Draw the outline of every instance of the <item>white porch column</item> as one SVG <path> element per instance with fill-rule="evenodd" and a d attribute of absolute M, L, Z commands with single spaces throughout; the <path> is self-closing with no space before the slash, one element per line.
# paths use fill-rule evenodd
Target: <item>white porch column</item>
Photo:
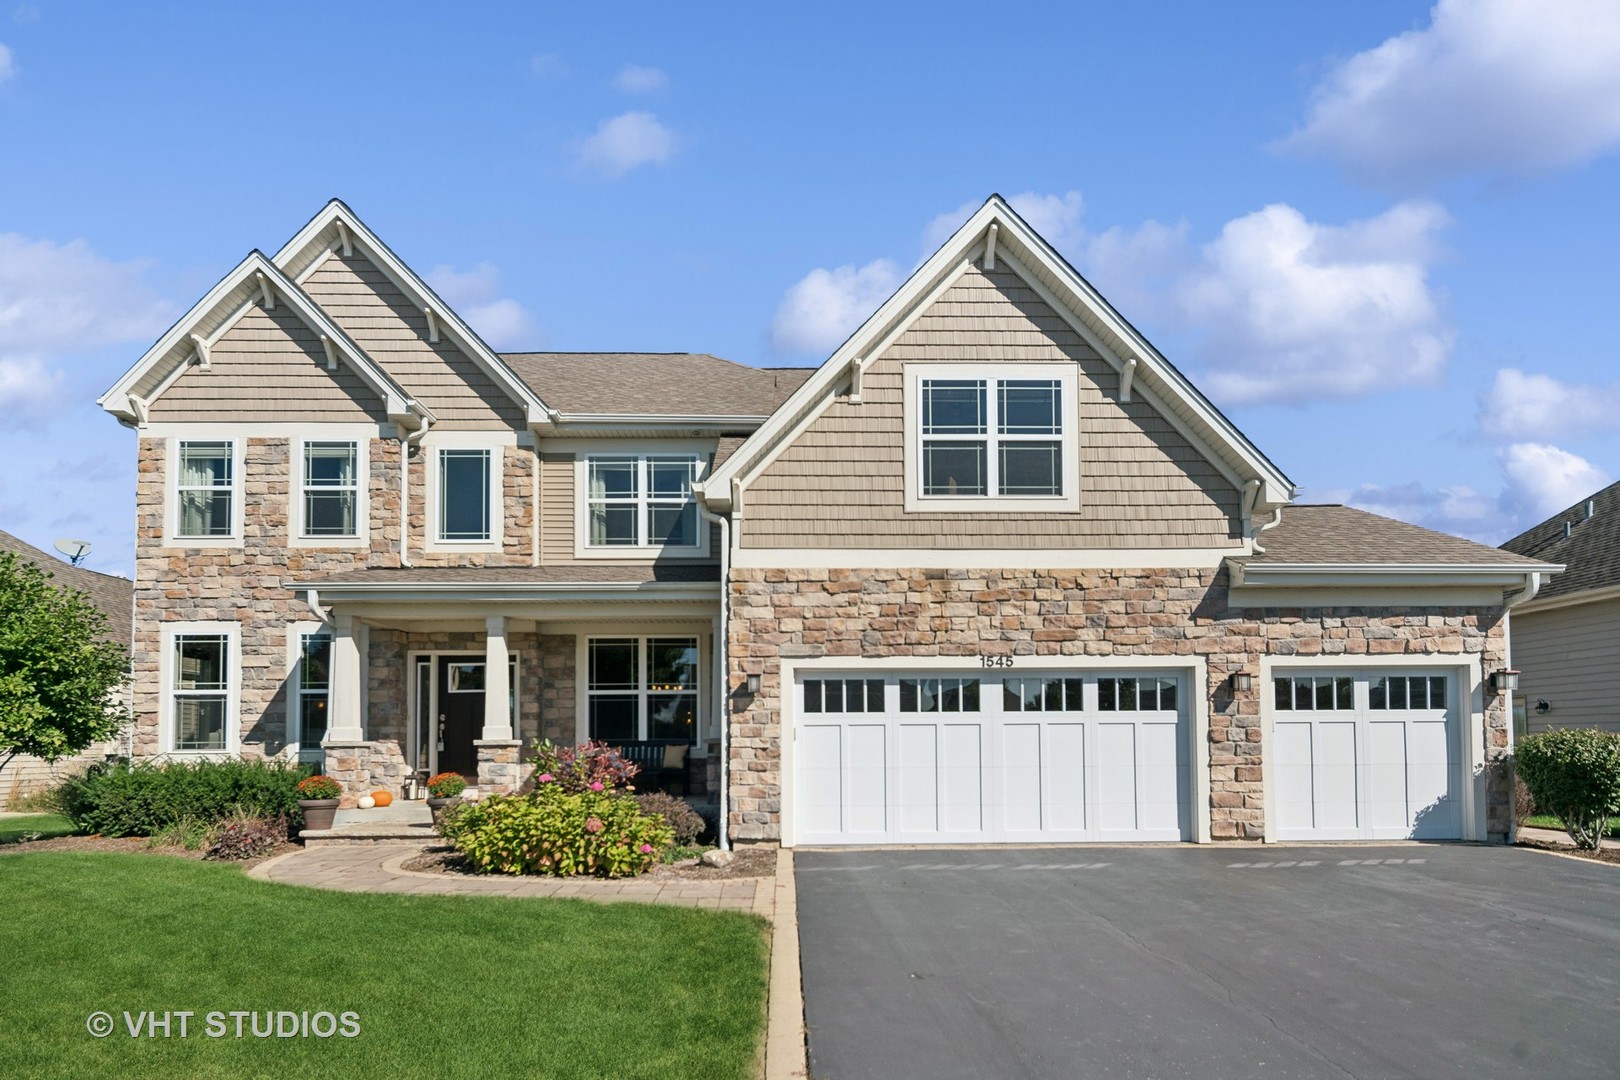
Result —
<path fill-rule="evenodd" d="M 362 709 L 362 668 L 360 646 L 353 616 L 339 613 L 334 618 L 330 680 L 330 718 L 326 741 L 340 743 L 359 742 L 365 739 Z"/>
<path fill-rule="evenodd" d="M 509 652 L 506 636 L 506 616 L 488 616 L 486 620 L 487 633 L 486 650 L 483 741 L 508 741 L 513 739 L 513 727 L 511 722 L 509 672 Z"/>

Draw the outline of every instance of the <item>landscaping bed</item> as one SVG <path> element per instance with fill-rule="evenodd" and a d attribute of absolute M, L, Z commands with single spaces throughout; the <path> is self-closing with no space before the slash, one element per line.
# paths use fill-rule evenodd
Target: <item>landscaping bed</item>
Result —
<path fill-rule="evenodd" d="M 774 875 L 777 859 L 775 848 L 743 848 L 736 850 L 734 860 L 726 867 L 705 867 L 695 858 L 657 865 L 637 876 L 634 880 L 647 881 L 687 880 L 708 881 L 768 877 Z M 401 868 L 409 871 L 470 876 L 486 879 L 493 876 L 473 869 L 461 854 L 451 847 L 435 847 L 404 863 Z"/>
<path fill-rule="evenodd" d="M 0 856 L 32 854 L 47 852 L 142 854 L 164 855 L 202 861 L 207 853 L 204 847 L 189 847 L 176 843 L 160 843 L 144 837 L 109 837 L 94 835 L 90 836 L 61 836 L 10 844 L 0 845 Z M 300 845 L 288 841 L 251 858 L 234 861 L 237 866 L 249 867 L 288 852 L 302 849 Z"/>
<path fill-rule="evenodd" d="M 1519 846 L 1524 846 L 1597 861 L 1620 865 L 1620 849 L 1604 847 L 1596 851 L 1580 849 L 1569 843 L 1547 842 L 1537 839 L 1528 839 L 1521 836 L 1517 842 Z"/>
<path fill-rule="evenodd" d="M 768 961 L 763 921 L 749 915 L 637 904 L 597 905 L 577 901 L 331 892 L 270 884 L 247 878 L 236 866 L 192 860 L 36 849 L 9 859 L 0 875 L 0 906 L 8 913 L 7 968 L 30 975 L 0 982 L 0 1055 L 7 1075 L 36 1077 L 281 1076 L 348 1078 L 366 1076 L 741 1078 L 753 1077 L 763 1030 Z M 203 1026 L 208 1011 L 357 1013 L 354 1037 L 208 1037 Z M 125 1029 L 124 1012 L 193 1010 L 189 1036 L 131 1038 Z M 112 1015 L 115 1030 L 103 1039 L 87 1034 L 87 1018 L 100 1010 Z"/>

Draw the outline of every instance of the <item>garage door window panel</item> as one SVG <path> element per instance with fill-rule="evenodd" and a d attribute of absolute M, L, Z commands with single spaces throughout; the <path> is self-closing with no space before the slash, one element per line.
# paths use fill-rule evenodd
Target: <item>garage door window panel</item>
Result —
<path fill-rule="evenodd" d="M 980 679 L 933 678 L 903 679 L 899 683 L 900 711 L 924 713 L 936 712 L 959 713 L 965 712 L 976 713 L 980 708 Z"/>

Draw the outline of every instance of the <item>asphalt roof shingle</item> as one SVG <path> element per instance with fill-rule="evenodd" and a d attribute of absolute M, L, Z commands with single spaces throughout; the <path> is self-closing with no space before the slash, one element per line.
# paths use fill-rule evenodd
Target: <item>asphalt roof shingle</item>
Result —
<path fill-rule="evenodd" d="M 504 353 L 501 358 L 549 406 L 564 413 L 627 415 L 689 415 L 755 417 L 768 416 L 814 372 L 815 368 L 755 368 L 705 354 L 673 353 Z"/>
<path fill-rule="evenodd" d="M 10 534 L 0 531 L 0 553 L 11 552 L 38 565 L 52 575 L 56 584 L 88 594 L 92 603 L 106 615 L 108 624 L 107 638 L 129 649 L 132 639 L 133 584 L 129 579 L 74 566 L 43 551 Z"/>
<path fill-rule="evenodd" d="M 1246 560 L 1251 565 L 1282 564 L 1359 564 L 1504 566 L 1533 565 L 1547 560 L 1532 558 L 1342 505 L 1332 504 L 1297 504 L 1284 507 L 1279 525 L 1260 533 L 1256 541 L 1265 551 Z"/>
<path fill-rule="evenodd" d="M 1504 550 L 1546 561 L 1565 564 L 1565 572 L 1553 577 L 1537 594 L 1537 600 L 1566 596 L 1585 591 L 1620 585 L 1620 481 L 1603 489 L 1504 543 Z M 1586 504 L 1592 502 L 1594 512 L 1590 520 L 1586 516 Z M 1570 535 L 1564 537 L 1565 522 L 1570 524 Z"/>

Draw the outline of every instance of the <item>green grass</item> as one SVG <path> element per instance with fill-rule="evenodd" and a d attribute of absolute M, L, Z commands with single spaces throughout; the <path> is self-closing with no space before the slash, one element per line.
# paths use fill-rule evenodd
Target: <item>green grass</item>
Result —
<path fill-rule="evenodd" d="M 337 893 L 259 882 L 232 866 L 151 855 L 38 852 L 0 857 L 0 909 L 5 911 L 6 978 L 0 983 L 0 1060 L 6 1075 L 41 1077 L 467 1077 L 743 1078 L 752 1076 L 763 1025 L 767 969 L 764 923 L 753 916 L 683 908 L 561 900 Z M 204 1015 L 210 1010 L 356 1011 L 361 1033 L 355 1038 L 239 1038 L 205 1036 Z M 139 1038 L 126 1033 L 123 1012 L 195 1010 L 188 1037 Z M 113 1014 L 115 1033 L 99 1040 L 86 1033 L 86 1018 L 97 1009 Z"/>
<path fill-rule="evenodd" d="M 70 835 L 75 832 L 73 825 L 66 818 L 56 814 L 42 813 L 16 817 L 0 817 L 0 845 L 14 843 L 36 835 L 42 838 Z"/>
<path fill-rule="evenodd" d="M 1562 831 L 1565 827 L 1561 819 L 1554 815 L 1548 814 L 1538 814 L 1527 817 L 1522 824 L 1532 827 L 1558 830 Z M 1612 838 L 1620 838 L 1620 819 L 1610 819 L 1607 835 Z"/>

